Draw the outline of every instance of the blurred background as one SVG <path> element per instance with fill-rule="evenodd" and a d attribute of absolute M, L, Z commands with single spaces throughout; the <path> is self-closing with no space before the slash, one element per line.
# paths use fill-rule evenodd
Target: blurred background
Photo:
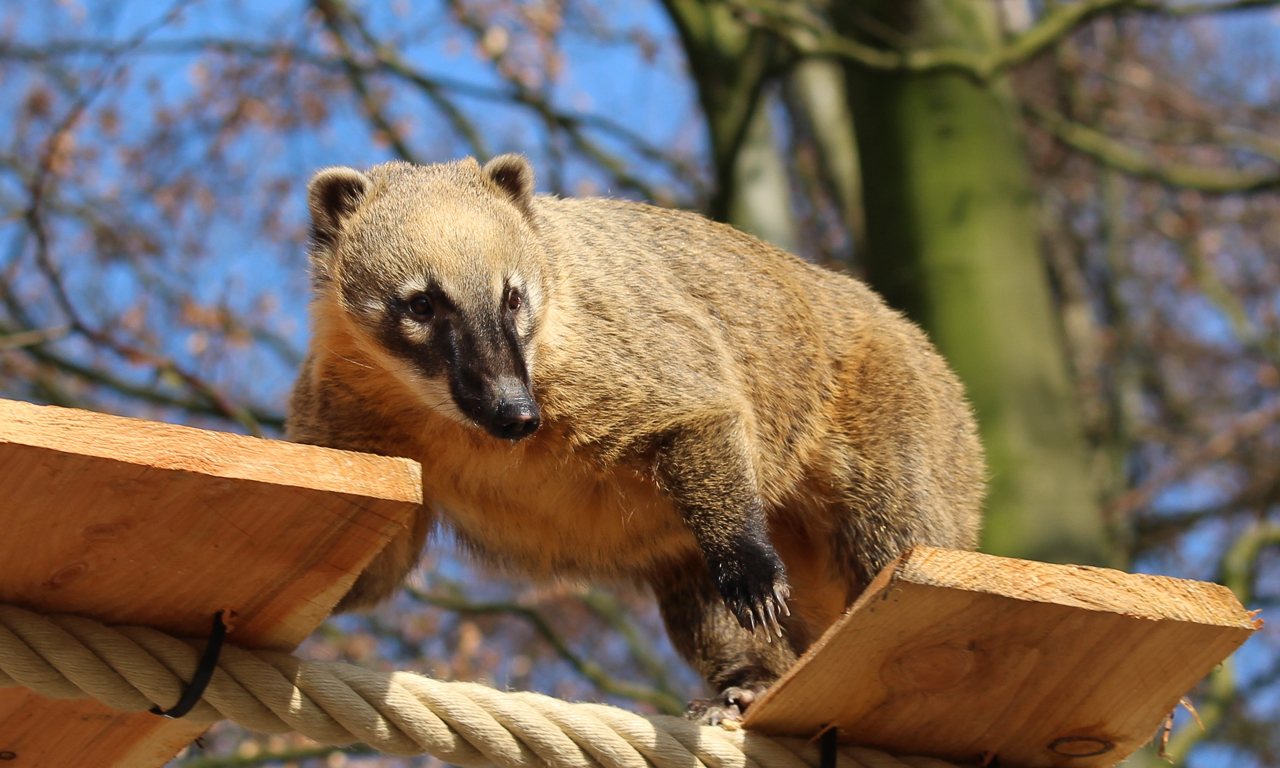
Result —
<path fill-rule="evenodd" d="M 401 159 L 424 163 L 519 150 L 533 159 L 543 193 L 634 198 L 703 211 L 819 263 L 863 278 L 925 328 L 965 381 L 981 422 L 993 474 L 983 549 L 993 553 L 1221 581 L 1266 619 L 1280 596 L 1280 19 L 1277 0 L 640 0 L 231 1 L 7 0 L 0 7 L 0 395 L 274 437 L 280 434 L 285 396 L 306 344 L 305 182 L 318 167 Z M 371 614 L 330 619 L 303 654 L 677 714 L 702 684 L 673 654 L 647 594 L 627 585 L 533 585 L 509 582 L 470 567 L 444 535 L 397 601 Z M 1201 726 L 1183 709 L 1164 751 L 1175 766 L 1280 765 L 1280 618 L 1193 692 Z M 383 758 L 358 748 L 332 750 L 295 738 L 259 736 L 222 724 L 173 763 L 182 766 L 431 765 L 432 759 Z"/>

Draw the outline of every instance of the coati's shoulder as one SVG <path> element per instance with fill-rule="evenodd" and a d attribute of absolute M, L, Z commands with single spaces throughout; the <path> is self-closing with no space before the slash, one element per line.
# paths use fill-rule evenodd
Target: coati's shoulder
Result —
<path fill-rule="evenodd" d="M 540 223 L 545 247 L 559 264 L 562 276 L 584 295 L 651 296 L 665 310 L 691 309 L 700 304 L 718 317 L 721 325 L 741 320 L 743 330 L 754 335 L 774 331 L 794 340 L 797 331 L 807 335 L 823 329 L 843 333 L 882 325 L 914 336 L 915 328 L 863 283 L 841 272 L 815 265 L 731 226 L 690 211 L 664 208 L 641 202 L 603 198 L 561 198 L 537 196 L 533 208 Z M 794 319 L 803 329 L 786 322 L 760 324 L 761 315 Z"/>
<path fill-rule="evenodd" d="M 553 238 L 564 238 L 569 246 L 598 264 L 612 257 L 633 266 L 648 258 L 661 259 L 676 269 L 686 264 L 702 274 L 711 267 L 723 270 L 718 276 L 732 280 L 736 274 L 805 283 L 814 289 L 856 293 L 859 305 L 880 307 L 884 303 L 865 285 L 843 273 L 813 264 L 728 224 L 709 219 L 698 212 L 656 206 L 645 202 L 596 197 L 572 198 L 536 196 L 533 207 L 539 219 Z"/>

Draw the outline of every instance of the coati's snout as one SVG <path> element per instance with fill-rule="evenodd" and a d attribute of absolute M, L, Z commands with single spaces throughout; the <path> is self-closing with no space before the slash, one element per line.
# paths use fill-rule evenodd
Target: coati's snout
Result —
<path fill-rule="evenodd" d="M 511 440 L 518 440 L 533 434 L 540 426 L 540 415 L 538 406 L 532 395 L 523 383 L 511 378 L 506 378 L 495 383 L 492 389 L 493 396 L 489 402 L 482 405 L 483 412 L 471 417 L 494 437 Z"/>
<path fill-rule="evenodd" d="M 533 434 L 540 426 L 540 410 L 532 393 L 523 357 L 516 340 L 499 337 L 502 341 L 485 349 L 462 333 L 454 333 L 454 339 L 447 345 L 446 364 L 450 394 L 458 410 L 472 422 L 496 438 L 510 440 L 519 440 Z"/>
<path fill-rule="evenodd" d="M 427 323 L 432 327 L 425 343 L 417 347 L 417 359 L 413 361 L 423 377 L 447 381 L 451 404 L 468 421 L 499 439 L 519 440 L 533 434 L 540 426 L 540 411 L 532 390 L 523 340 L 516 326 L 517 316 L 523 305 L 518 292 L 509 288 L 497 311 L 469 311 L 456 303 L 437 299 L 436 304 L 448 304 L 452 310 L 439 309 Z M 448 411 L 448 405 L 429 403 L 438 410 Z M 397 330 L 405 332 L 402 324 Z"/>

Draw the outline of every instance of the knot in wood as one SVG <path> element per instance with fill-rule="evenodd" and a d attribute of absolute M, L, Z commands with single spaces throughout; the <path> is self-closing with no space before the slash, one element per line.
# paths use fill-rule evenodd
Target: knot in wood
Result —
<path fill-rule="evenodd" d="M 1091 737 L 1064 737 L 1055 740 L 1049 745 L 1049 749 L 1059 755 L 1077 758 L 1092 757 L 1104 754 L 1114 749 L 1114 744 L 1107 740 Z"/>
<path fill-rule="evenodd" d="M 921 648 L 912 649 L 896 657 L 891 664 L 891 676 L 905 689 L 929 692 L 940 692 L 958 685 L 968 677 L 976 665 L 976 654 L 974 650 L 958 644 L 945 643 Z"/>

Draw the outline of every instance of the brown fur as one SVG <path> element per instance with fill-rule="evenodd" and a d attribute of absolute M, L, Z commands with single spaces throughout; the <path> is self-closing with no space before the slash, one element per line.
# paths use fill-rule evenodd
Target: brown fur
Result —
<path fill-rule="evenodd" d="M 836 619 L 878 569 L 914 543 L 968 549 L 976 545 L 984 470 L 973 422 L 957 380 L 919 331 L 854 279 L 818 268 L 731 228 L 693 214 L 622 201 L 533 197 L 532 172 L 522 157 L 504 155 L 482 169 L 472 160 L 423 168 L 394 162 L 361 174 L 348 168 L 323 170 L 312 183 L 314 299 L 312 345 L 293 394 L 288 432 L 292 440 L 414 458 L 423 463 L 425 506 L 413 531 L 394 544 L 360 577 L 342 607 L 366 606 L 389 596 L 415 563 L 435 513 L 483 560 L 527 576 L 637 579 L 652 585 L 676 648 L 722 696 L 708 716 L 744 707 Z M 460 412 L 457 343 L 440 363 L 441 335 L 470 329 L 493 340 L 475 346 L 509 382 L 526 381 L 540 412 L 541 428 L 518 442 L 493 437 Z M 430 325 L 405 315 L 404 298 L 426 289 L 448 298 L 451 315 Z M 745 627 L 779 609 L 789 587 L 792 615 L 778 619 L 788 642 L 772 642 Z M 498 310 L 513 289 L 523 298 L 519 311 Z M 511 321 L 507 342 L 487 327 Z"/>

